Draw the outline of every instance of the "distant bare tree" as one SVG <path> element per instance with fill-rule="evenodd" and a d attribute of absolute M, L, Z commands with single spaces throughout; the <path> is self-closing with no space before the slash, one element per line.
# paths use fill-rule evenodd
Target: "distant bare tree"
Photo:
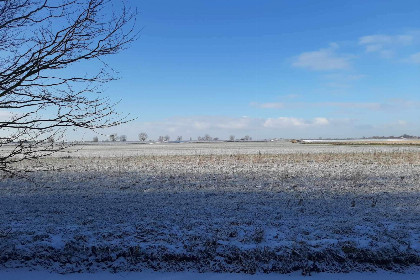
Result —
<path fill-rule="evenodd" d="M 205 134 L 205 136 L 203 138 L 204 141 L 212 141 L 213 139 L 209 134 Z"/>
<path fill-rule="evenodd" d="M 246 141 L 251 141 L 252 139 L 253 138 L 248 135 L 247 135 L 242 138 L 241 139 L 241 140 Z"/>
<path fill-rule="evenodd" d="M 0 120 L 0 147 L 11 144 L 13 148 L 3 151 L 0 157 L 0 170 L 11 172 L 13 163 L 28 159 L 36 159 L 50 154 L 64 148 L 67 145 L 51 145 L 50 139 L 61 140 L 67 127 L 93 129 L 110 127 L 126 122 L 126 118 L 119 116 L 114 110 L 114 105 L 109 99 L 98 96 L 101 84 L 113 80 L 113 70 L 101 59 L 105 56 L 115 54 L 124 48 L 137 37 L 133 29 L 136 13 L 125 7 L 117 8 L 114 1 L 100 0 L 77 1 L 73 0 L 0 0 L 0 109 L 10 117 Z M 90 61 L 98 62 L 97 72 L 91 69 L 85 71 L 82 64 Z"/>
<path fill-rule="evenodd" d="M 126 142 L 127 140 L 127 136 L 125 135 L 121 135 L 119 138 L 120 141 L 122 142 Z"/>
<path fill-rule="evenodd" d="M 235 140 L 235 136 L 234 135 L 230 135 L 229 137 L 229 141 L 230 141 L 234 142 Z"/>
<path fill-rule="evenodd" d="M 117 140 L 117 134 L 112 134 L 110 135 L 109 136 L 109 140 L 112 142 L 116 142 Z"/>
<path fill-rule="evenodd" d="M 182 136 L 178 136 L 177 138 L 177 142 L 181 142 L 182 140 Z"/>
<path fill-rule="evenodd" d="M 164 142 L 164 136 L 159 136 L 158 138 L 158 142 Z"/>
<path fill-rule="evenodd" d="M 93 142 L 98 142 L 99 140 L 97 136 L 94 136 L 93 138 Z"/>
<path fill-rule="evenodd" d="M 170 140 L 170 136 L 169 135 L 165 135 L 167 136 L 164 136 L 163 140 L 165 141 L 163 142 L 168 142 Z"/>
<path fill-rule="evenodd" d="M 147 133 L 143 132 L 142 131 L 139 135 L 139 140 L 143 142 L 147 140 L 148 136 Z"/>

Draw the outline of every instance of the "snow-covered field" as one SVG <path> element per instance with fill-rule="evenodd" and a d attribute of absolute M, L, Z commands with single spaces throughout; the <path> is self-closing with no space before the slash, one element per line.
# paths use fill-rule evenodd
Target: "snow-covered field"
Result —
<path fill-rule="evenodd" d="M 25 279 L 36 280 L 112 280 L 116 279 L 127 280 L 216 280 L 305 280 L 354 280 L 358 279 L 369 280 L 418 280 L 420 276 L 420 272 L 416 271 L 412 271 L 404 273 L 391 272 L 387 271 L 367 272 L 333 273 L 313 273 L 310 277 L 304 276 L 297 272 L 288 274 L 280 274 L 276 273 L 266 274 L 258 273 L 254 274 L 232 273 L 211 273 L 183 272 L 152 272 L 148 271 L 138 272 L 124 272 L 114 273 L 108 272 L 86 273 L 82 273 L 62 274 L 43 271 L 32 271 L 18 270 L 0 271 L 0 279 L 9 280 L 21 280 Z"/>
<path fill-rule="evenodd" d="M 420 152 L 420 147 L 416 146 L 401 146 L 397 147 L 389 146 L 368 146 L 370 145 L 356 146 L 312 145 L 306 145 L 294 144 L 285 140 L 276 142 L 225 142 L 217 143 L 213 142 L 205 143 L 156 143 L 146 144 L 133 142 L 129 142 L 122 144 L 119 142 L 110 142 L 94 143 L 88 142 L 84 144 L 78 145 L 62 153 L 58 153 L 54 156 L 62 157 L 69 153 L 72 157 L 109 157 L 132 156 L 158 155 L 162 156 L 171 155 L 214 155 L 259 154 L 287 154 L 318 153 L 329 153 L 376 152 L 413 151 Z"/>
<path fill-rule="evenodd" d="M 65 273 L 75 272 L 182 271 L 200 272 L 283 273 L 297 272 L 307 274 L 319 271 L 338 272 L 389 270 L 400 272 L 420 267 L 420 147 L 303 145 L 284 142 L 263 143 L 129 144 L 98 144 L 72 148 L 75 152 L 57 154 L 36 164 L 53 166 L 57 171 L 40 171 L 29 174 L 30 180 L 5 177 L 0 181 L 0 270 L 21 269 L 31 269 Z M 34 168 L 33 163 L 25 163 Z"/>

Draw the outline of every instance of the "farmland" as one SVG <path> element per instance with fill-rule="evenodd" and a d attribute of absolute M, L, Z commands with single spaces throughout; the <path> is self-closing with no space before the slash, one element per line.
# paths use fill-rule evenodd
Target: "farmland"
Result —
<path fill-rule="evenodd" d="M 316 271 L 339 272 L 385 270 L 402 271 L 420 264 L 420 146 L 366 145 L 357 146 L 312 144 L 307 145 L 278 142 L 252 143 L 189 143 L 157 144 L 105 143 L 76 146 L 65 152 L 34 162 L 19 163 L 18 168 L 35 170 L 25 178 L 5 176 L 0 183 L 0 268 L 41 268 L 56 272 L 137 271 L 148 269 L 163 271 L 232 272 L 270 272 L 287 273 L 300 270 L 304 275 Z M 49 171 L 37 170 L 44 166 L 54 167 Z"/>

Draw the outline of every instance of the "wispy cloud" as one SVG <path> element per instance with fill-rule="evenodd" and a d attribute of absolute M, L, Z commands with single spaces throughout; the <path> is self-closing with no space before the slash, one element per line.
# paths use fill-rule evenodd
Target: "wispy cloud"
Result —
<path fill-rule="evenodd" d="M 326 86 L 329 90 L 333 90 L 334 93 L 339 93 L 344 91 L 344 92 L 351 88 L 360 80 L 366 77 L 366 75 L 358 74 L 354 73 L 350 74 L 346 72 L 337 72 L 335 73 L 330 73 L 322 75 L 321 78 L 326 81 L 325 82 L 324 86 Z"/>
<path fill-rule="evenodd" d="M 387 105 L 397 109 L 408 110 L 413 109 L 418 110 L 419 107 L 420 109 L 420 101 L 414 100 L 401 99 L 393 98 L 395 99 L 390 99 Z"/>
<path fill-rule="evenodd" d="M 331 74 L 327 74 L 323 75 L 324 78 L 329 80 L 333 80 L 343 82 L 348 82 L 357 81 L 362 79 L 366 77 L 366 75 L 358 74 L 352 74 L 334 73 L 329 73 Z"/>
<path fill-rule="evenodd" d="M 251 106 L 263 109 L 282 109 L 289 108 L 287 109 L 300 108 L 333 108 L 351 110 L 359 110 L 382 111 L 387 111 L 391 112 L 394 111 L 409 110 L 416 109 L 420 107 L 420 102 L 418 101 L 399 99 L 393 99 L 388 101 L 380 102 L 299 102 L 263 103 L 256 103 L 254 102 L 250 103 Z"/>
<path fill-rule="evenodd" d="M 367 35 L 369 36 L 364 36 L 359 38 L 359 44 L 361 45 L 365 45 L 367 48 L 370 47 L 370 49 L 374 51 L 376 49 L 372 47 L 374 46 L 378 46 L 379 47 L 387 45 L 395 44 L 402 45 L 408 45 L 412 43 L 414 39 L 415 38 L 411 35 L 398 35 L 394 36 L 384 35 Z"/>
<path fill-rule="evenodd" d="M 289 95 L 285 95 L 284 97 L 290 99 L 295 99 L 300 97 L 300 95 L 298 94 L 287 94 Z"/>
<path fill-rule="evenodd" d="M 394 56 L 395 48 L 402 46 L 407 46 L 412 44 L 414 40 L 414 36 L 409 34 L 404 34 L 391 36 L 389 35 L 375 34 L 377 35 L 371 35 L 360 37 L 358 41 L 359 45 L 364 46 L 366 53 L 379 53 L 382 57 L 387 58 Z"/>
<path fill-rule="evenodd" d="M 168 119 L 160 121 L 142 123 L 147 128 L 155 130 L 159 128 L 164 131 L 174 132 L 181 133 L 200 133 L 204 132 L 209 133 L 213 131 L 224 130 L 232 131 L 239 130 L 247 129 L 252 127 L 256 127 L 256 123 L 262 122 L 259 119 L 246 117 L 233 117 L 211 116 L 196 116 L 192 117 L 175 117 Z"/>
<path fill-rule="evenodd" d="M 404 61 L 409 63 L 420 64 L 420 52 L 416 53 L 415 53 L 411 55 L 406 59 Z"/>
<path fill-rule="evenodd" d="M 251 102 L 250 105 L 254 107 L 265 109 L 280 109 L 285 107 L 285 104 L 281 102 L 275 102 L 263 103 Z"/>
<path fill-rule="evenodd" d="M 327 48 L 322 49 L 315 51 L 309 52 L 305 52 L 301 54 L 296 58 L 292 64 L 293 67 L 303 68 L 316 71 L 325 71 L 338 70 L 349 69 L 351 66 L 350 59 L 351 61 L 351 56 L 339 54 L 336 52 L 339 47 L 337 43 L 333 43 Z"/>
<path fill-rule="evenodd" d="M 332 119 L 322 116 L 308 119 L 296 117 L 284 116 L 266 118 L 246 117 L 204 116 L 194 116 L 190 117 L 173 117 L 159 121 L 147 122 L 140 122 L 132 123 L 110 130 L 109 133 L 126 134 L 129 140 L 137 140 L 136 132 L 146 131 L 151 139 L 156 139 L 161 135 L 168 135 L 173 139 L 178 136 L 183 136 L 184 139 L 195 139 L 206 134 L 223 139 L 227 139 L 231 134 L 241 138 L 246 135 L 250 135 L 255 139 L 259 139 L 279 137 L 287 138 L 304 137 L 316 137 L 326 135 L 330 132 L 335 133 L 344 126 L 343 123 L 348 124 L 353 122 L 346 119 Z M 322 134 L 321 130 L 326 133 Z"/>
<path fill-rule="evenodd" d="M 116 133 L 120 135 L 127 135 L 129 141 L 138 139 L 137 134 L 143 131 L 149 135 L 149 139 L 156 139 L 162 135 L 169 135 L 173 140 L 178 136 L 182 136 L 184 140 L 195 139 L 206 134 L 223 139 L 228 139 L 230 135 L 235 135 L 238 139 L 248 134 L 255 139 L 284 138 L 306 138 L 329 137 L 355 137 L 379 135 L 401 135 L 405 133 L 416 135 L 420 134 L 420 127 L 418 123 L 405 121 L 403 117 L 398 117 L 394 120 L 389 122 L 371 122 L 367 119 L 351 118 L 347 117 L 341 118 L 335 118 L 322 115 L 314 118 L 302 118 L 295 116 L 281 116 L 264 118 L 248 117 L 204 116 L 173 117 L 157 121 L 149 122 L 136 122 L 125 124 L 121 126 L 104 131 L 104 134 Z"/>
<path fill-rule="evenodd" d="M 284 117 L 281 117 L 277 118 L 269 118 L 264 122 L 263 126 L 267 128 L 286 128 L 295 127 L 295 128 L 299 127 L 304 127 L 309 128 L 307 127 L 321 126 L 325 126 L 330 124 L 330 122 L 327 118 L 319 117 L 310 120 L 300 119 L 302 118 Z"/>
<path fill-rule="evenodd" d="M 17 115 L 12 113 L 13 112 L 2 110 L 0 110 L 0 120 L 3 121 L 9 120 L 13 117 Z"/>

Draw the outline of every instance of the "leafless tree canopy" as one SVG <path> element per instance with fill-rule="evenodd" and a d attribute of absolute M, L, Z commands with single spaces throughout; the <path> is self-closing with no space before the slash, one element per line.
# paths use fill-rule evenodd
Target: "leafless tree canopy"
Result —
<path fill-rule="evenodd" d="M 109 136 L 109 140 L 112 142 L 116 142 L 118 137 L 117 134 L 112 134 L 110 135 Z"/>
<path fill-rule="evenodd" d="M 127 8 L 123 1 L 99 0 L 0 0 L 0 149 L 0 170 L 10 171 L 10 164 L 23 160 L 42 157 L 63 148 L 58 143 L 67 127 L 94 129 L 114 126 L 127 121 L 125 117 L 116 114 L 113 104 L 107 98 L 100 96 L 101 85 L 114 79 L 113 70 L 101 59 L 105 56 L 115 54 L 123 49 L 136 38 L 137 34 L 134 30 L 136 12 Z M 82 70 L 87 64 L 89 70 Z"/>
<path fill-rule="evenodd" d="M 147 133 L 143 132 L 142 131 L 139 135 L 139 140 L 143 142 L 146 141 L 146 140 L 148 137 Z"/>

